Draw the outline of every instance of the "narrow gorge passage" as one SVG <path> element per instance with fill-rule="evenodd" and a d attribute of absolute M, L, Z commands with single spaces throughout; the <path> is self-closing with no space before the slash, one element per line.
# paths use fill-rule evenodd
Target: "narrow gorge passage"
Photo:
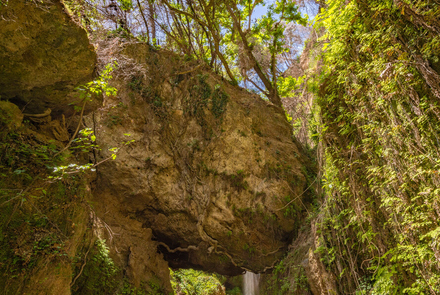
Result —
<path fill-rule="evenodd" d="M 380 0 L 225 0 L 0 0 L 0 294 L 111 295 L 313 295 L 440 294 L 440 39 L 440 1 Z"/>

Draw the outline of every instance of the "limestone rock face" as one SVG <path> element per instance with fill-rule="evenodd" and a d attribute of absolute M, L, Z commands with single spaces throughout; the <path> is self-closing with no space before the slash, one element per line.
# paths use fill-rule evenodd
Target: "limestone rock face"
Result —
<path fill-rule="evenodd" d="M 107 161 L 99 166 L 95 197 L 97 213 L 111 227 L 123 227 L 130 223 L 140 223 L 143 228 L 152 230 L 153 238 L 158 241 L 158 249 L 172 267 L 191 267 L 229 275 L 236 275 L 247 269 L 257 272 L 263 271 L 283 255 L 296 232 L 302 213 L 306 180 L 304 165 L 305 158 L 292 139 L 292 132 L 283 111 L 256 96 L 229 84 L 219 77 L 203 71 L 200 66 L 182 62 L 178 56 L 162 52 L 157 54 L 139 43 L 126 46 L 118 60 L 123 60 L 113 82 L 119 90 L 118 96 L 106 100 L 104 109 L 88 118 L 88 124 L 95 130 L 101 150 L 96 161 L 101 161 L 111 157 L 115 147 L 119 149 L 116 161 Z"/>
<path fill-rule="evenodd" d="M 58 0 L 33 1 L 21 0 L 8 1 L 6 6 L 0 6 L 0 93 L 1 99 L 7 99 L 21 106 L 26 105 L 25 113 L 41 113 L 48 108 L 52 109 L 54 115 L 63 113 L 67 116 L 73 108 L 67 104 L 78 99 L 72 89 L 79 84 L 92 80 L 96 63 L 96 53 L 90 44 L 86 33 L 80 26 L 75 23 L 65 11 L 64 5 Z"/>
<path fill-rule="evenodd" d="M 289 247 L 287 254 L 277 265 L 274 270 L 261 275 L 259 283 L 260 290 L 260 294 L 282 294 L 286 287 L 289 286 L 288 294 L 299 295 L 338 295 L 337 283 L 338 279 L 334 274 L 327 271 L 326 267 L 316 251 L 320 246 L 321 242 L 316 231 L 316 223 L 322 216 L 317 216 L 319 217 L 309 223 L 304 222 L 296 238 Z"/>
<path fill-rule="evenodd" d="M 98 223 L 100 228 L 97 235 L 101 239 L 105 240 L 110 250 L 110 255 L 119 267 L 123 269 L 128 280 L 134 287 L 143 289 L 147 292 L 157 292 L 153 294 L 171 294 L 172 290 L 168 265 L 161 254 L 157 252 L 157 242 L 152 240 L 152 229 L 144 227 L 142 223 L 131 219 L 127 216 L 123 216 L 118 211 L 104 213 L 106 224 L 99 219 Z M 105 204 L 107 208 L 112 207 L 111 204 Z M 102 207 L 101 203 L 96 207 Z"/>
<path fill-rule="evenodd" d="M 314 221 L 311 226 L 311 233 L 308 234 L 307 240 L 309 240 L 310 246 L 307 252 L 306 257 L 302 263 L 305 271 L 305 275 L 311 291 L 313 295 L 330 294 L 335 295 L 339 294 L 338 290 L 336 285 L 337 279 L 334 274 L 327 271 L 325 266 L 320 259 L 319 255 L 315 253 L 316 249 L 319 247 L 320 243 L 318 236 L 316 232 L 316 224 Z"/>

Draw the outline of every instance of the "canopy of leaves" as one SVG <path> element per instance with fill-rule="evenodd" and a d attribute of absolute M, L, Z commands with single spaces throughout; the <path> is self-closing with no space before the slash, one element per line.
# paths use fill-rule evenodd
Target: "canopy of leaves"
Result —
<path fill-rule="evenodd" d="M 214 0 L 163 0 L 159 1 L 149 0 L 82 0 L 69 2 L 71 8 L 91 33 L 104 29 L 114 29 L 114 33 L 126 36 L 132 36 L 156 46 L 177 52 L 208 66 L 231 81 L 232 84 L 239 84 L 268 98 L 276 105 L 282 106 L 278 93 L 277 80 L 298 56 L 295 50 L 289 55 L 295 35 L 286 32 L 286 28 L 291 31 L 296 27 L 291 25 L 307 26 L 307 15 L 301 13 L 294 1 L 280 0 L 273 1 L 261 0 L 230 0 L 226 1 Z M 257 9 L 266 10 L 266 14 L 258 18 L 254 16 Z"/>

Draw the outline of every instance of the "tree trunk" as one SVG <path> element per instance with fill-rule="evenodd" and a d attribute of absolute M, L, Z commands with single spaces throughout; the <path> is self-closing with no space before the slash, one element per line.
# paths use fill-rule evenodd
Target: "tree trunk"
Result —
<path fill-rule="evenodd" d="M 254 65 L 254 69 L 261 80 L 265 86 L 269 94 L 268 98 L 273 104 L 277 106 L 282 107 L 281 99 L 278 94 L 276 89 L 276 85 L 273 85 L 264 73 L 255 57 L 252 52 L 252 48 L 249 45 L 246 36 L 242 30 L 240 23 L 237 18 L 237 17 L 233 11 L 232 7 L 226 2 L 226 7 L 233 21 L 233 25 L 238 32 L 240 36 L 246 53 L 248 57 Z"/>
<path fill-rule="evenodd" d="M 149 7 L 148 5 L 149 15 L 149 20 L 151 31 L 153 45 L 157 45 L 156 33 L 156 29 L 154 20 L 155 14 L 154 0 L 150 0 L 148 1 Z"/>

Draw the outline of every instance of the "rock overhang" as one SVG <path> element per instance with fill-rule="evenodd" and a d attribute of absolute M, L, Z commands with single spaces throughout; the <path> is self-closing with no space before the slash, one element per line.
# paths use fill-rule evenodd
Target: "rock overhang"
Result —
<path fill-rule="evenodd" d="M 198 66 L 185 62 L 170 53 L 151 50 L 146 44 L 127 44 L 120 54 L 143 70 L 128 76 L 117 74 L 112 84 L 120 90 L 117 97 L 109 98 L 106 102 L 108 112 L 102 112 L 96 117 L 94 126 L 98 140 L 105 147 L 116 146 L 129 134 L 134 141 L 129 147 L 120 151 L 117 161 L 105 163 L 99 171 L 97 195 L 104 201 L 103 211 L 116 210 L 151 229 L 165 258 L 173 268 L 188 267 L 230 275 L 236 275 L 246 269 L 256 272 L 265 271 L 284 254 L 296 232 L 303 214 L 306 180 L 305 168 L 306 156 L 292 139 L 292 130 L 286 119 L 283 111 L 258 97 L 231 85 L 220 77 L 206 70 L 200 69 L 182 76 L 177 73 Z M 99 157 L 104 158 L 110 156 L 104 147 Z"/>

